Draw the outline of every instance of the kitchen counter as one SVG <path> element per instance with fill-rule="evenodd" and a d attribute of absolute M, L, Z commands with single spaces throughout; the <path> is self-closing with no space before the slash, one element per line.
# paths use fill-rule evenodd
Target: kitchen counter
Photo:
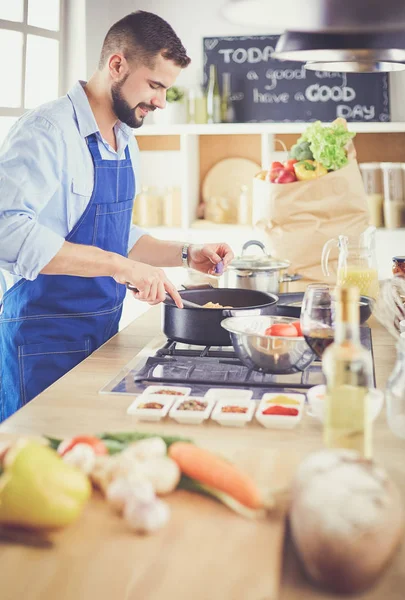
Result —
<path fill-rule="evenodd" d="M 283 453 L 292 448 L 301 456 L 322 447 L 321 428 L 317 421 L 305 415 L 298 428 L 291 431 L 268 430 L 253 422 L 243 429 L 225 428 L 210 422 L 200 426 L 179 425 L 170 420 L 164 423 L 140 423 L 125 413 L 132 399 L 128 396 L 102 395 L 98 393 L 118 372 L 148 345 L 163 345 L 164 339 L 160 331 L 160 307 L 154 307 L 132 323 L 77 367 L 6 421 L 0 427 L 0 437 L 29 434 L 46 434 L 56 437 L 70 436 L 76 434 L 109 431 L 141 430 L 189 436 L 196 441 L 218 440 L 223 444 L 232 444 L 258 449 L 274 446 Z M 376 459 L 385 466 L 401 489 L 405 500 L 405 441 L 394 436 L 387 427 L 384 409 L 374 426 L 374 454 Z M 337 597 L 315 588 L 307 582 L 300 569 L 288 536 L 285 545 L 281 600 L 333 599 Z M 361 595 L 361 600 L 403 600 L 405 584 L 405 546 L 403 546 L 386 573 L 368 593 Z M 392 369 L 396 355 L 394 339 L 378 324 L 371 319 L 377 386 L 383 388 Z M 92 572 L 99 600 L 107 597 L 103 590 L 103 572 Z M 246 577 L 249 577 L 249 556 L 246 560 Z M 253 595 L 245 600 L 266 600 Z M 76 592 L 68 598 L 82 599 Z M 0 572 L 8 567 L 1 561 Z M 234 595 L 230 596 L 220 600 L 234 600 Z M 31 598 L 28 586 L 26 599 Z M 138 596 L 142 600 L 147 600 L 147 596 Z M 15 576 L 25 577 L 23 572 Z"/>

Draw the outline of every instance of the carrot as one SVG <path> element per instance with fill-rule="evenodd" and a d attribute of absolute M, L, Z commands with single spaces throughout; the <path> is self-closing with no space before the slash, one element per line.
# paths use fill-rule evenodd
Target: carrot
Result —
<path fill-rule="evenodd" d="M 235 466 L 218 456 L 204 449 L 198 447 L 193 444 L 185 442 L 174 442 L 168 450 L 168 454 L 178 465 L 182 473 L 194 479 L 203 484 L 220 491 L 232 497 L 243 505 L 247 507 L 255 509 L 262 506 L 262 500 L 261 495 L 255 483 L 249 476 L 242 472 Z"/>

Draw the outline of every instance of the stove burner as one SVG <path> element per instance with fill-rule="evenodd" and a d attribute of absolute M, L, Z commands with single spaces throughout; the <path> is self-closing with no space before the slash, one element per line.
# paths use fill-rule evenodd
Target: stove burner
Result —
<path fill-rule="evenodd" d="M 305 371 L 286 375 L 269 374 L 253 370 L 245 366 L 236 355 L 232 347 L 208 347 L 191 346 L 169 340 L 151 356 L 144 357 L 132 368 L 126 369 L 103 389 L 107 393 L 120 393 L 135 394 L 140 393 L 151 384 L 184 385 L 191 388 L 191 394 L 195 396 L 203 396 L 210 387 L 240 388 L 253 390 L 253 399 L 259 399 L 265 392 L 276 391 L 292 392 L 294 390 L 305 390 L 313 386 L 324 383 L 321 362 L 317 359 Z M 361 343 L 368 349 L 373 360 L 371 330 L 364 326 L 361 330 Z"/>

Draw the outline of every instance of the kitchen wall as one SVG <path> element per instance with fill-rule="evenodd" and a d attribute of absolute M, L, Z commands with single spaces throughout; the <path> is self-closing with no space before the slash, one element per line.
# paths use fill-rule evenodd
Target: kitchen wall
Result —
<path fill-rule="evenodd" d="M 173 27 L 185 46 L 192 61 L 189 67 L 183 71 L 178 80 L 178 84 L 190 87 L 198 83 L 201 77 L 203 56 L 202 49 L 202 38 L 206 36 L 213 36 L 260 35 L 281 33 L 266 26 L 256 28 L 232 25 L 221 14 L 220 9 L 226 0 L 207 0 L 197 3 L 186 0 L 120 0 L 119 4 L 116 0 L 86 0 L 87 40 L 86 48 L 87 58 L 87 72 L 91 75 L 97 64 L 98 58 L 104 36 L 108 29 L 113 23 L 132 11 L 139 10 L 144 10 L 155 13 L 168 21 Z M 393 121 L 405 121 L 405 72 L 390 74 L 391 112 Z"/>

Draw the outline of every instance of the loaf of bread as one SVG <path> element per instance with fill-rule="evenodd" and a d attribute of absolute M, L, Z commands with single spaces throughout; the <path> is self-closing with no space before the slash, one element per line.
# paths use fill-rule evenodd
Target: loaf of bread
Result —
<path fill-rule="evenodd" d="M 371 461 L 362 459 L 356 452 L 345 450 L 323 450 L 308 457 L 300 466 L 294 479 L 290 511 L 290 524 L 294 543 L 306 571 L 310 578 L 331 590 L 342 593 L 351 593 L 368 588 L 383 570 L 396 550 L 403 536 L 404 518 L 403 504 L 405 500 L 383 469 Z"/>

